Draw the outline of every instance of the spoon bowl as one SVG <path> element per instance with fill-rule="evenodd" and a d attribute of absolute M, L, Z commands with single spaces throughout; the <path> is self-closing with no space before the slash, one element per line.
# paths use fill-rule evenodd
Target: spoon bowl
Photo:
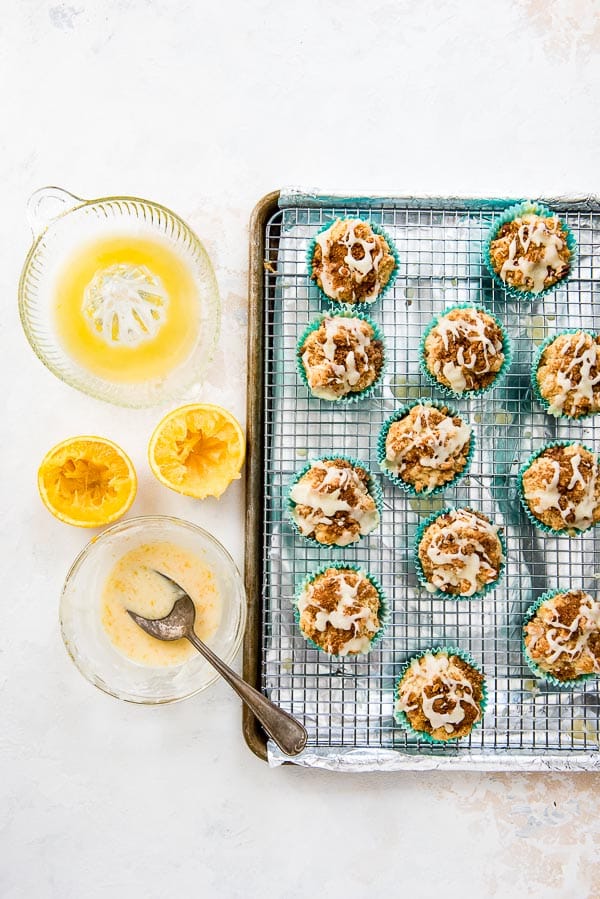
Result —
<path fill-rule="evenodd" d="M 196 610 L 193 602 L 187 593 L 174 581 L 162 572 L 155 569 L 151 569 L 157 574 L 172 585 L 174 594 L 179 595 L 167 616 L 157 619 L 148 619 L 128 609 L 127 612 L 137 625 L 150 635 L 164 641 L 173 641 L 186 638 L 189 632 L 193 631 L 195 620 Z"/>
<path fill-rule="evenodd" d="M 193 628 L 195 620 L 195 608 L 190 596 L 186 595 L 176 600 L 173 607 L 168 615 L 160 619 L 147 619 L 130 610 L 126 610 L 135 623 L 147 633 L 156 638 L 165 641 L 173 641 L 186 638 L 189 631 Z"/>

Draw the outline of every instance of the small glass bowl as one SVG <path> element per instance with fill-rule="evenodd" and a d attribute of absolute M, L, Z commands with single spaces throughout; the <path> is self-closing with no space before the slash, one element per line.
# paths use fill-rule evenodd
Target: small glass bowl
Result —
<path fill-rule="evenodd" d="M 198 652 L 182 665 L 157 668 L 136 663 L 120 653 L 105 632 L 101 620 L 101 600 L 103 586 L 114 564 L 126 553 L 144 543 L 170 541 L 199 556 L 212 568 L 222 600 L 222 616 L 217 632 L 210 641 L 210 648 L 227 663 L 231 664 L 239 649 L 246 624 L 246 597 L 242 580 L 234 561 L 222 545 L 204 529 L 185 521 L 167 516 L 145 516 L 124 521 L 109 528 L 89 543 L 75 560 L 65 580 L 60 603 L 60 626 L 66 649 L 77 667 L 87 680 L 108 694 L 127 701 L 148 704 L 168 703 L 190 697 L 210 686 L 220 676 Z"/>
<path fill-rule="evenodd" d="M 34 192 L 28 202 L 27 215 L 35 238 L 24 265 L 19 284 L 19 308 L 22 325 L 28 340 L 37 356 L 60 380 L 93 397 L 118 405 L 137 408 L 161 404 L 200 384 L 213 355 L 220 328 L 220 302 L 217 283 L 210 260 L 200 240 L 178 216 L 162 205 L 133 197 L 113 197 L 85 200 L 57 187 L 45 187 Z M 75 250 L 83 244 L 107 236 L 143 236 L 159 238 L 188 264 L 198 290 L 199 322 L 195 345 L 186 360 L 166 375 L 134 383 L 109 381 L 91 373 L 68 355 L 58 339 L 53 318 L 53 301 L 57 274 Z"/>

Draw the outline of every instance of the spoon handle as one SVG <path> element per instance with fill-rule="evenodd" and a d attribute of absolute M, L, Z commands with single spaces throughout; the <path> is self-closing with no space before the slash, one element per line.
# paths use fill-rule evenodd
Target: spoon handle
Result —
<path fill-rule="evenodd" d="M 267 733 L 284 753 L 290 756 L 298 755 L 305 747 L 307 740 L 307 733 L 304 727 L 291 715 L 273 703 L 260 692 L 246 682 L 217 656 L 192 631 L 186 635 L 189 640 L 194 646 L 224 678 L 255 715 Z"/>

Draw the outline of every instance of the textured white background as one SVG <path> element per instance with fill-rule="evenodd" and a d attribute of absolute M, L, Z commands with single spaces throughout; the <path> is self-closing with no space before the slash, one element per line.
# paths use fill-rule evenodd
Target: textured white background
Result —
<path fill-rule="evenodd" d="M 302 1 L 107 0 L 103 2 L 22 0 L 3 4 L 0 32 L 1 346 L 3 397 L 0 531 L 3 563 L 0 634 L 0 891 L 1 899 L 148 899 L 194 895 L 232 899 L 402 895 L 462 897 L 599 897 L 600 843 L 596 778 L 588 775 L 336 775 L 288 768 L 271 771 L 248 752 L 241 738 L 239 703 L 222 686 L 179 706 L 151 709 L 120 704 L 89 687 L 66 658 L 57 629 L 57 599 L 66 568 L 89 536 L 51 520 L 36 497 L 35 476 L 40 457 L 55 442 L 72 433 L 100 432 L 128 449 L 140 473 L 140 491 L 131 513 L 172 512 L 210 527 L 242 562 L 242 490 L 235 484 L 220 502 L 194 503 L 160 488 L 146 469 L 145 444 L 159 413 L 111 409 L 60 384 L 37 362 L 21 333 L 16 310 L 17 277 L 30 240 L 23 212 L 28 193 L 43 184 L 59 184 L 85 197 L 128 193 L 161 201 L 179 212 L 201 236 L 213 258 L 224 304 L 224 325 L 219 351 L 201 395 L 244 416 L 247 221 L 255 201 L 283 183 L 361 191 L 534 195 L 600 191 L 599 151 L 600 11 L 596 0 L 388 0 Z"/>

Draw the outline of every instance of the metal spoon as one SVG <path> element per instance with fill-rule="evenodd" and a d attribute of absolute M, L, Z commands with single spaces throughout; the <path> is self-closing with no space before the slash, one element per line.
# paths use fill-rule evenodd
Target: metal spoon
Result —
<path fill-rule="evenodd" d="M 285 754 L 292 756 L 299 754 L 305 747 L 307 740 L 307 733 L 304 727 L 291 715 L 267 699 L 264 695 L 247 683 L 219 658 L 198 637 L 194 630 L 194 624 L 196 611 L 193 601 L 180 585 L 159 571 L 155 572 L 171 583 L 177 596 L 169 615 L 159 619 L 151 619 L 143 617 L 128 609 L 128 613 L 138 626 L 153 637 L 165 641 L 171 641 L 186 638 L 223 677 L 251 710 L 260 722 L 267 733 Z"/>

